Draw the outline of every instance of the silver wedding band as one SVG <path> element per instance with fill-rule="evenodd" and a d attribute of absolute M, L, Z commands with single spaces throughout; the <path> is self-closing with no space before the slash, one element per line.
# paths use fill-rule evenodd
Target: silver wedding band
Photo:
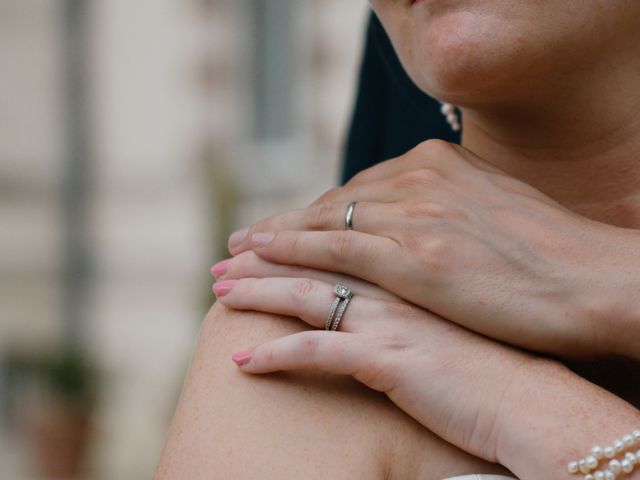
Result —
<path fill-rule="evenodd" d="M 355 201 L 348 204 L 345 216 L 345 225 L 346 229 L 351 230 L 353 229 L 353 219 L 354 209 L 357 202 L 356 203 Z"/>
<path fill-rule="evenodd" d="M 325 330 L 332 331 L 336 331 L 353 295 L 348 287 L 341 284 L 335 284 L 333 291 L 335 298 L 330 309 L 325 325 Z"/>

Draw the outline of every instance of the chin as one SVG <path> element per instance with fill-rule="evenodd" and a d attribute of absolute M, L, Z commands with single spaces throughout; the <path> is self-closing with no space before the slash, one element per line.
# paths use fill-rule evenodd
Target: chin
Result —
<path fill-rule="evenodd" d="M 452 14 L 434 20 L 428 28 L 414 32 L 409 42 L 397 49 L 401 61 L 414 82 L 423 90 L 438 99 L 462 105 L 468 99 L 479 100 L 483 97 L 492 97 L 498 94 L 503 94 L 526 69 L 529 58 L 522 58 L 515 45 L 522 45 L 522 39 L 503 27 L 470 15 L 460 14 Z"/>
<path fill-rule="evenodd" d="M 640 1 L 612 2 L 608 0 L 420 0 L 371 0 L 371 4 L 388 34 L 408 74 L 421 89 L 435 98 L 461 106 L 486 105 L 534 105 L 559 99 L 583 83 L 585 74 L 609 78 L 613 69 L 630 66 L 637 75 L 640 46 Z"/>
<path fill-rule="evenodd" d="M 522 53 L 527 40 L 523 33 L 498 16 L 456 9 L 433 14 L 425 18 L 419 15 L 406 18 L 402 24 L 395 23 L 386 29 L 405 69 L 414 82 L 424 91 L 437 99 L 461 105 L 505 94 L 505 90 L 531 72 L 531 56 Z"/>

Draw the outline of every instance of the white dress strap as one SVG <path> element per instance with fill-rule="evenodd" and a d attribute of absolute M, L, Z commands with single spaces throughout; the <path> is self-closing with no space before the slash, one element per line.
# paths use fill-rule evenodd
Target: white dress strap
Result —
<path fill-rule="evenodd" d="M 443 480 L 518 480 L 513 477 L 510 477 L 499 475 L 472 474 L 474 475 L 468 475 L 460 476 L 449 478 Z"/>

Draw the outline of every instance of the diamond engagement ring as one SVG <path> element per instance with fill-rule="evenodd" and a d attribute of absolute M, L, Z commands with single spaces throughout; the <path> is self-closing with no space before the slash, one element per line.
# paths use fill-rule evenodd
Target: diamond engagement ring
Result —
<path fill-rule="evenodd" d="M 325 325 L 325 330 L 336 331 L 350 301 L 353 295 L 348 287 L 341 284 L 335 284 L 333 291 L 335 298 L 330 309 Z"/>

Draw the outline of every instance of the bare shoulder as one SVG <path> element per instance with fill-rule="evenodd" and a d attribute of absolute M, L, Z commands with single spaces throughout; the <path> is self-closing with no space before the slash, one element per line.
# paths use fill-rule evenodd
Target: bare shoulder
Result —
<path fill-rule="evenodd" d="M 338 479 L 365 478 L 369 479 L 406 478 L 437 479 L 465 473 L 502 471 L 460 451 L 440 440 L 394 406 L 384 395 L 369 389 L 348 377 L 312 372 L 285 372 L 261 376 L 250 376 L 238 370 L 230 359 L 231 353 L 269 339 L 303 330 L 305 325 L 295 319 L 249 312 L 236 312 L 215 304 L 203 323 L 189 373 L 187 377 L 155 478 L 221 479 L 252 476 L 265 479 L 303 478 L 308 479 Z"/>

